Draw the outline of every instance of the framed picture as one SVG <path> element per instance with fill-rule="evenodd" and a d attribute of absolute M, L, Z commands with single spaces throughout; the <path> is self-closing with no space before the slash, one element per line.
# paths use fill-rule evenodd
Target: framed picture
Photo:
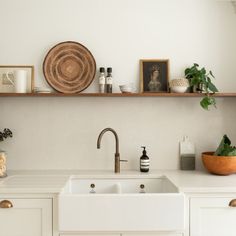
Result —
<path fill-rule="evenodd" d="M 0 93 L 32 93 L 34 88 L 34 66 L 28 65 L 0 65 Z"/>
<path fill-rule="evenodd" d="M 167 59 L 152 59 L 148 60 L 140 60 L 140 92 L 146 93 L 149 92 L 156 93 L 161 92 L 159 93 L 167 92 L 169 91 L 168 87 L 169 75 L 169 60 Z"/>

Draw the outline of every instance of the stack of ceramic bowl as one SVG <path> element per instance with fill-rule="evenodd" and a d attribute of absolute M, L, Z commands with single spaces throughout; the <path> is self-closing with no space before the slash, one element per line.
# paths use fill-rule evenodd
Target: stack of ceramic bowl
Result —
<path fill-rule="evenodd" d="M 123 93 L 130 93 L 134 92 L 134 86 L 131 82 L 131 84 L 126 84 L 118 86 L 120 87 L 120 91 Z"/>
<path fill-rule="evenodd" d="M 50 88 L 42 87 L 35 87 L 34 90 L 35 93 L 51 93 L 54 91 Z"/>
<path fill-rule="evenodd" d="M 189 87 L 189 85 L 190 87 L 189 80 L 185 78 L 181 78 L 179 79 L 174 79 L 169 82 L 170 88 L 171 88 L 171 92 L 178 93 L 185 93 Z"/>

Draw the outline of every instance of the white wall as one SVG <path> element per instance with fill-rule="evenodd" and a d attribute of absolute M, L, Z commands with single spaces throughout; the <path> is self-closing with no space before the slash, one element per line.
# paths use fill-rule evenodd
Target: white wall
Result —
<path fill-rule="evenodd" d="M 0 64 L 34 64 L 36 69 L 36 86 L 46 85 L 42 71 L 42 63 L 46 53 L 53 46 L 61 41 L 72 40 L 80 42 L 89 48 L 95 57 L 98 66 L 112 66 L 114 70 L 114 79 L 118 85 L 132 81 L 138 86 L 139 74 L 139 58 L 170 58 L 171 78 L 183 76 L 184 68 L 196 62 L 212 70 L 216 76 L 216 84 L 222 92 L 236 92 L 236 86 L 236 26 L 236 14 L 230 2 L 223 1 L 175 0 L 65 0 L 0 0 L 0 27 L 1 31 L 0 48 Z M 207 112 L 200 108 L 198 98 L 0 98 L 0 127 L 10 127 L 14 132 L 14 138 L 1 144 L 2 148 L 8 151 L 8 169 L 113 169 L 114 140 L 110 133 L 104 136 L 101 150 L 96 150 L 96 139 L 102 129 L 109 126 L 117 130 L 120 138 L 121 157 L 129 160 L 128 164 L 122 164 L 122 168 L 131 169 L 137 168 L 141 145 L 147 145 L 153 169 L 178 169 L 178 143 L 183 135 L 188 135 L 196 143 L 198 154 L 202 151 L 214 149 L 224 133 L 228 134 L 236 144 L 235 114 L 235 98 L 217 98 L 218 109 Z M 86 91 L 97 91 L 96 81 Z"/>

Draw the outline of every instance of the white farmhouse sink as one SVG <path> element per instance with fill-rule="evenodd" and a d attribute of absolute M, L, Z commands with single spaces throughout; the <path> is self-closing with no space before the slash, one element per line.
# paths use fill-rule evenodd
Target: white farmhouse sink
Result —
<path fill-rule="evenodd" d="M 114 193 L 114 194 L 118 193 L 122 194 L 127 193 L 138 193 L 142 192 L 151 193 L 174 193 L 178 192 L 176 186 L 171 183 L 168 179 L 164 177 L 158 178 L 87 178 L 83 179 L 79 178 L 71 178 L 64 189 L 64 193 L 77 194 L 87 194 L 91 193 L 102 194 L 110 194 Z M 91 185 L 94 185 L 94 188 L 91 188 Z"/>
<path fill-rule="evenodd" d="M 175 231 L 184 229 L 184 195 L 178 192 L 177 187 L 168 179 L 164 176 L 156 178 L 146 178 L 142 177 L 132 178 L 117 177 L 105 178 L 82 178 L 72 177 L 67 183 L 65 187 L 59 196 L 59 227 L 60 231 L 117 231 L 121 232 L 136 231 Z"/>

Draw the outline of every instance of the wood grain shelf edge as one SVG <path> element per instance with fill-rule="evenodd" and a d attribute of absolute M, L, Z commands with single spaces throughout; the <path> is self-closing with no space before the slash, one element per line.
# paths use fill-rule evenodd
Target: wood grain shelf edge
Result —
<path fill-rule="evenodd" d="M 204 94 L 194 93 L 113 93 L 109 94 L 93 93 L 80 93 L 74 94 L 54 93 L 5 93 L 0 93 L 0 97 L 200 97 L 204 96 Z M 236 93 L 217 93 L 211 96 L 218 97 L 236 97 Z"/>

